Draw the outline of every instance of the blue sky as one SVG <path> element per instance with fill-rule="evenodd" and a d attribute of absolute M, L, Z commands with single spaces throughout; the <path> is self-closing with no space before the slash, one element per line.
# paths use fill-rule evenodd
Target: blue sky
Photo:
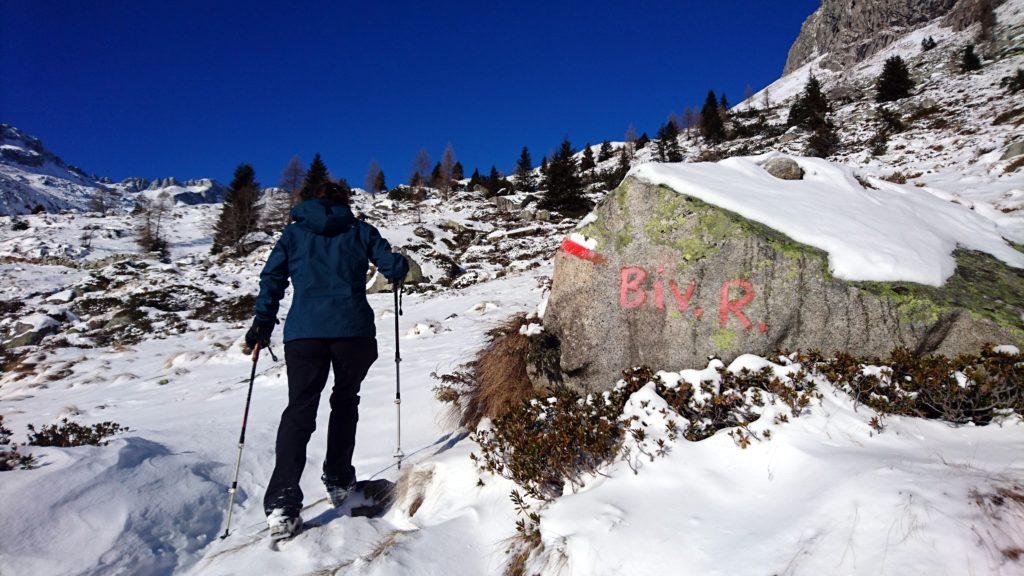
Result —
<path fill-rule="evenodd" d="M 239 162 L 253 163 L 261 183 L 275 184 L 285 163 L 296 153 L 306 164 L 318 150 L 333 173 L 361 186 L 370 159 L 381 163 L 390 186 L 408 178 L 416 152 L 423 146 L 436 160 L 449 141 L 466 168 L 510 170 L 523 144 L 529 146 L 537 161 L 566 135 L 576 144 L 621 138 L 629 124 L 652 134 L 669 113 L 701 102 L 709 87 L 738 102 L 747 86 L 757 90 L 778 77 L 803 20 L 816 8 L 818 1 L 515 2 L 195 2 L 0 0 L 0 119 L 41 138 L 46 146 L 82 169 L 119 180 L 128 176 L 228 179 Z"/>

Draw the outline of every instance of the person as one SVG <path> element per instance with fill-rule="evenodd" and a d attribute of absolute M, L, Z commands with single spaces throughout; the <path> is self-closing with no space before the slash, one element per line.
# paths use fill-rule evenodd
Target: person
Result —
<path fill-rule="evenodd" d="M 375 227 L 355 218 L 349 206 L 351 192 L 347 187 L 329 181 L 316 190 L 315 198 L 298 203 L 291 211 L 292 222 L 286 227 L 269 256 L 260 276 L 260 291 L 255 303 L 255 318 L 244 339 L 248 349 L 268 347 L 277 319 L 279 305 L 291 278 L 294 294 L 284 328 L 284 346 L 288 384 L 288 405 L 283 411 L 277 433 L 275 466 L 263 502 L 272 539 L 291 536 L 301 528 L 302 493 L 299 483 L 306 460 L 306 446 L 315 428 L 319 400 L 332 367 L 334 378 L 322 479 L 332 504 L 339 507 L 355 484 L 355 470 L 352 463 L 358 414 L 360 384 L 377 357 L 374 314 L 366 298 L 365 288 L 369 261 L 393 284 L 402 282 L 410 266 L 402 255 L 394 252 Z"/>

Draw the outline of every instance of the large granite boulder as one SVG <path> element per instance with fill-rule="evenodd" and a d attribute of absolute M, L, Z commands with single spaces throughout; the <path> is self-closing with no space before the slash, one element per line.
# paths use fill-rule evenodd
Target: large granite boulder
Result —
<path fill-rule="evenodd" d="M 957 272 L 940 287 L 902 282 L 848 282 L 830 274 L 827 253 L 795 242 L 770 228 L 675 191 L 630 177 L 598 206 L 585 227 L 565 241 L 556 257 L 551 295 L 543 321 L 546 332 L 559 341 L 560 372 L 567 385 L 595 391 L 613 386 L 625 368 L 640 365 L 669 369 L 704 366 L 711 354 L 728 362 L 742 353 L 772 354 L 779 349 L 841 351 L 859 355 L 884 355 L 900 345 L 922 353 L 977 353 L 984 343 L 1024 344 L 1024 270 L 1012 268 L 985 253 L 957 250 Z"/>

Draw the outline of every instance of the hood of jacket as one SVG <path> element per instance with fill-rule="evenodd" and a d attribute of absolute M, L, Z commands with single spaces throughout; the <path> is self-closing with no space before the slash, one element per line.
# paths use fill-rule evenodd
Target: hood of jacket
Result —
<path fill-rule="evenodd" d="M 291 215 L 296 224 L 316 234 L 327 236 L 340 234 L 348 230 L 356 220 L 351 210 L 347 205 L 322 199 L 312 199 L 300 203 L 292 208 Z"/>

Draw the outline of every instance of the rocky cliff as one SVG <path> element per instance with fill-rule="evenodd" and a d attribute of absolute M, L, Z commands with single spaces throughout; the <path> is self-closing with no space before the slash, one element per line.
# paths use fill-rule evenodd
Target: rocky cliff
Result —
<path fill-rule="evenodd" d="M 822 4 L 804 23 L 796 40 L 790 49 L 784 71 L 788 73 L 819 56 L 827 54 L 822 66 L 835 70 L 861 61 L 877 52 L 907 33 L 949 13 L 958 4 L 974 4 L 974 0 L 885 0 L 823 0 Z"/>

